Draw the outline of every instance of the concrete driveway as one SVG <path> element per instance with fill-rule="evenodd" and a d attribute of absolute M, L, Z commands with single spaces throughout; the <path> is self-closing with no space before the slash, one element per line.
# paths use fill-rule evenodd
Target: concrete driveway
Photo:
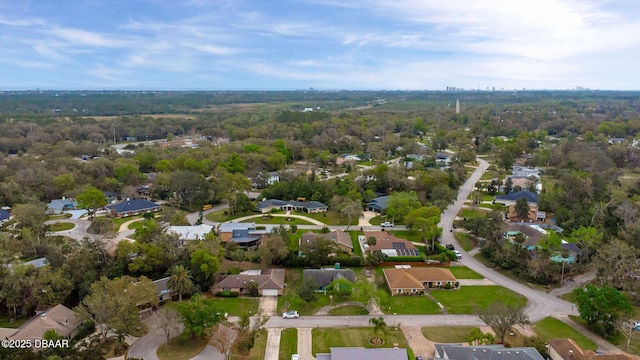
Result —
<path fill-rule="evenodd" d="M 277 306 L 278 296 L 261 296 L 259 304 L 259 314 L 262 316 L 277 316 Z"/>
<path fill-rule="evenodd" d="M 267 343 L 265 353 L 265 360 L 279 360 L 279 348 L 282 328 L 267 328 L 268 333 L 267 338 Z"/>
<path fill-rule="evenodd" d="M 434 343 L 424 337 L 421 330 L 421 327 L 408 327 L 402 326 L 400 328 L 404 335 L 407 341 L 409 348 L 411 348 L 416 356 L 422 356 L 426 359 L 427 358 L 432 358 L 435 353 L 435 348 Z"/>

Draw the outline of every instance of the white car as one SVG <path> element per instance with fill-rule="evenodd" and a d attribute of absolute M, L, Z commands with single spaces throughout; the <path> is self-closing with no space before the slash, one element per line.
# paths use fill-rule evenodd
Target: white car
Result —
<path fill-rule="evenodd" d="M 381 227 L 385 228 L 389 227 L 393 227 L 394 225 L 394 224 L 389 222 L 385 222 L 381 224 Z"/>
<path fill-rule="evenodd" d="M 300 360 L 299 354 L 294 354 L 291 356 L 291 360 Z"/>
<path fill-rule="evenodd" d="M 299 318 L 299 313 L 296 311 L 286 311 L 288 312 L 284 312 L 282 316 L 284 319 Z"/>
<path fill-rule="evenodd" d="M 455 254 L 457 259 L 461 259 L 462 257 L 461 253 L 457 250 L 453 250 L 454 254 Z"/>

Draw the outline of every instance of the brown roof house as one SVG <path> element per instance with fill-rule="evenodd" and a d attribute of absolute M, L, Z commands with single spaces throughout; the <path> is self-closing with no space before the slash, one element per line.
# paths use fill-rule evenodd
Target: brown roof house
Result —
<path fill-rule="evenodd" d="M 432 267 L 410 268 L 403 267 L 399 268 L 384 269 L 384 275 L 392 295 L 417 295 L 425 293 L 425 289 L 436 288 L 442 288 L 448 286 L 455 287 L 456 279 L 449 269 Z"/>
<path fill-rule="evenodd" d="M 42 339 L 45 332 L 52 329 L 61 335 L 66 339 L 71 339 L 76 333 L 77 328 L 81 325 L 81 321 L 72 310 L 60 304 L 51 308 L 44 312 L 37 315 L 21 326 L 10 338 L 12 340 L 31 340 Z"/>
<path fill-rule="evenodd" d="M 236 275 L 227 275 L 221 276 L 211 289 L 213 293 L 224 291 L 238 292 L 240 294 L 245 294 L 248 286 L 251 282 L 255 282 L 258 286 L 258 293 L 262 296 L 278 296 L 283 294 L 285 274 L 285 269 L 266 269 L 264 270 L 248 270 Z"/>
<path fill-rule="evenodd" d="M 534 205 L 530 205 L 528 215 L 526 218 L 522 218 L 517 215 L 515 209 L 515 204 L 509 206 L 509 211 L 507 215 L 509 222 L 518 222 L 535 223 L 544 222 L 546 218 L 546 213 L 538 210 L 538 207 Z"/>
<path fill-rule="evenodd" d="M 325 239 L 333 241 L 339 250 L 347 253 L 348 254 L 353 254 L 353 244 L 349 234 L 345 232 L 340 230 L 336 230 L 329 233 L 319 233 L 307 232 L 301 235 L 299 242 L 299 256 L 303 255 L 301 251 L 302 247 L 307 247 L 311 249 L 315 248 L 315 244 L 318 239 Z"/>
<path fill-rule="evenodd" d="M 630 355 L 626 354 L 597 354 L 590 350 L 583 350 L 574 340 L 566 338 L 560 339 L 551 339 L 547 341 L 548 345 L 548 352 L 550 360 L 630 360 L 635 358 Z"/>
<path fill-rule="evenodd" d="M 395 237 L 392 233 L 384 231 L 364 231 L 365 241 L 365 250 L 371 253 L 376 251 L 380 251 L 387 256 L 420 256 L 419 250 L 409 241 L 405 239 Z M 371 244 L 370 238 L 375 238 L 375 244 Z"/>

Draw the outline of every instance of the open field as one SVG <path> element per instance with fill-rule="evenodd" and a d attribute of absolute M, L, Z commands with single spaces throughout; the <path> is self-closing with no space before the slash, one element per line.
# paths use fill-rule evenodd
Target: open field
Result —
<path fill-rule="evenodd" d="M 560 338 L 571 338 L 584 349 L 595 350 L 599 347 L 594 342 L 570 326 L 559 320 L 551 317 L 546 317 L 546 318 L 532 325 L 533 329 L 540 338 L 545 341 L 549 339 Z"/>
<path fill-rule="evenodd" d="M 449 269 L 457 279 L 484 279 L 484 277 L 472 270 L 464 266 L 450 266 Z"/>
<path fill-rule="evenodd" d="M 466 326 L 454 327 L 447 327 L 443 326 L 441 327 L 423 327 L 422 330 L 423 335 L 428 339 L 433 342 L 440 343 L 463 343 L 467 341 L 467 339 L 472 331 L 478 328 Z"/>
<path fill-rule="evenodd" d="M 527 299 L 522 296 L 506 288 L 499 286 L 468 286 L 453 290 L 437 290 L 431 291 L 431 295 L 437 299 L 447 310 L 447 314 L 473 314 L 499 300 L 509 304 L 516 304 L 521 306 L 525 306 Z"/>

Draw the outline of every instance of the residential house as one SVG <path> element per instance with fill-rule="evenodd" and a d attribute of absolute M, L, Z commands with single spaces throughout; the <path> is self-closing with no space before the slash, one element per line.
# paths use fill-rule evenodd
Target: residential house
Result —
<path fill-rule="evenodd" d="M 367 210 L 370 211 L 377 212 L 383 214 L 386 212 L 387 207 L 387 203 L 390 198 L 389 194 L 388 196 L 384 196 L 378 197 L 373 199 L 367 203 Z"/>
<path fill-rule="evenodd" d="M 443 152 L 437 152 L 435 158 L 436 165 L 447 166 L 451 164 L 451 155 Z"/>
<path fill-rule="evenodd" d="M 70 339 L 75 335 L 77 328 L 81 325 L 81 321 L 72 310 L 63 305 L 59 304 L 42 313 L 38 314 L 20 327 L 9 339 L 12 340 L 38 340 L 42 339 L 45 332 L 52 329 L 61 335 L 66 339 Z M 37 351 L 39 349 L 33 348 Z"/>
<path fill-rule="evenodd" d="M 435 354 L 433 359 L 477 360 L 544 360 L 544 358 L 534 347 L 518 347 L 506 348 L 502 345 L 468 346 L 448 344 L 435 344 Z"/>
<path fill-rule="evenodd" d="M 262 237 L 272 232 L 275 225 L 263 225 L 259 230 L 255 223 L 249 223 L 227 222 L 219 225 L 218 230 L 218 235 L 223 243 L 231 241 L 236 243 L 242 247 L 255 247 L 261 243 Z"/>
<path fill-rule="evenodd" d="M 2 209 L 0 209 L 0 226 L 4 225 L 4 223 L 9 221 L 11 217 L 11 213 L 9 211 Z"/>
<path fill-rule="evenodd" d="M 63 213 L 66 211 L 76 209 L 78 204 L 76 200 L 74 199 L 63 197 L 64 198 L 52 200 L 47 206 L 47 214 L 52 215 L 58 215 Z"/>
<path fill-rule="evenodd" d="M 419 250 L 409 241 L 405 239 L 395 237 L 393 234 L 385 231 L 364 231 L 365 240 L 364 249 L 370 253 L 377 251 L 381 251 L 385 256 L 420 256 Z M 369 238 L 375 238 L 375 244 L 372 244 Z"/>
<path fill-rule="evenodd" d="M 303 269 L 303 282 L 313 281 L 314 284 L 319 288 L 324 290 L 328 285 L 335 281 L 339 279 L 343 279 L 347 280 L 352 283 L 355 283 L 356 279 L 356 276 L 354 271 L 350 269 L 328 268 L 322 269 Z"/>
<path fill-rule="evenodd" d="M 289 200 L 287 201 L 275 199 L 266 199 L 256 205 L 256 211 L 263 213 L 269 212 L 273 209 L 280 209 L 286 211 L 302 211 L 308 213 L 319 213 L 328 211 L 328 206 L 318 201 L 305 201 L 302 197 L 297 200 Z"/>
<path fill-rule="evenodd" d="M 409 358 L 406 349 L 400 348 L 352 348 L 348 347 L 342 348 L 335 348 L 330 348 L 331 353 L 316 353 L 316 360 L 408 360 Z"/>
<path fill-rule="evenodd" d="M 166 228 L 166 232 L 175 234 L 179 237 L 180 245 L 184 245 L 188 241 L 193 241 L 204 240 L 206 235 L 212 232 L 214 228 L 213 226 L 205 224 L 201 224 L 196 226 L 170 226 Z"/>
<path fill-rule="evenodd" d="M 507 217 L 509 222 L 537 223 L 544 222 L 546 218 L 546 213 L 542 211 L 539 211 L 537 205 L 530 205 L 528 215 L 526 218 L 519 217 L 516 213 L 515 209 L 515 205 L 509 205 L 509 211 Z"/>
<path fill-rule="evenodd" d="M 105 193 L 104 191 L 105 198 L 106 196 L 107 203 L 114 203 L 118 201 L 119 199 L 118 193 L 116 192 L 106 191 Z"/>
<path fill-rule="evenodd" d="M 533 176 L 539 180 L 540 176 L 541 169 L 535 167 L 517 166 L 517 165 L 512 167 L 512 175 L 515 176 L 522 177 L 526 177 L 528 178 Z"/>
<path fill-rule="evenodd" d="M 36 269 L 44 267 L 49 265 L 49 261 L 44 257 L 43 257 L 32 260 L 24 262 L 19 265 L 21 265 L 27 267 L 31 266 L 35 268 Z M 14 265 L 14 264 L 11 263 L 6 265 L 6 266 L 12 274 L 13 271 L 12 269 Z"/>
<path fill-rule="evenodd" d="M 349 163 L 353 164 L 362 160 L 358 155 L 352 154 L 342 154 L 337 157 L 336 161 L 336 165 L 340 166 L 341 165 Z"/>
<path fill-rule="evenodd" d="M 170 300 L 175 292 L 174 290 L 169 289 L 168 283 L 170 278 L 171 277 L 166 277 L 153 281 L 153 283 L 157 289 L 157 295 L 159 300 L 162 301 Z"/>
<path fill-rule="evenodd" d="M 315 244 L 318 239 L 324 239 L 332 241 L 340 251 L 345 252 L 349 254 L 353 254 L 353 244 L 351 238 L 349 234 L 341 230 L 336 230 L 329 233 L 319 233 L 307 232 L 302 234 L 299 243 L 299 256 L 302 256 L 301 249 L 306 248 L 315 249 Z"/>
<path fill-rule="evenodd" d="M 512 192 L 506 195 L 499 195 L 494 197 L 493 204 L 502 204 L 506 206 L 514 205 L 518 200 L 522 199 L 526 199 L 529 205 L 536 205 L 538 200 L 538 194 L 534 192 L 531 192 L 527 190 L 520 191 Z"/>
<path fill-rule="evenodd" d="M 157 212 L 161 210 L 161 206 L 159 204 L 143 199 L 126 199 L 126 200 L 116 204 L 108 205 L 106 207 L 109 211 L 112 217 L 123 217 L 134 216 L 142 214 L 148 212 Z"/>
<path fill-rule="evenodd" d="M 543 237 L 547 235 L 547 231 L 542 228 L 538 226 L 533 226 L 525 224 L 510 224 L 504 233 L 504 238 L 510 241 L 515 244 L 517 243 L 516 239 L 520 233 L 525 237 L 524 243 L 519 244 L 528 250 L 535 250 L 539 242 Z"/>
<path fill-rule="evenodd" d="M 285 274 L 285 269 L 266 269 L 264 270 L 248 270 L 236 275 L 228 275 L 220 276 L 218 280 L 211 289 L 213 293 L 224 291 L 238 292 L 240 294 L 244 294 L 249 283 L 254 282 L 258 285 L 258 294 L 264 296 L 278 296 L 283 294 Z"/>
<path fill-rule="evenodd" d="M 512 189 L 516 189 L 521 190 L 529 189 L 533 186 L 539 182 L 532 180 L 536 178 L 517 176 L 507 176 L 505 179 L 504 183 L 506 184 L 509 178 L 510 180 L 511 178 L 512 185 Z"/>
<path fill-rule="evenodd" d="M 457 280 L 449 269 L 433 267 L 427 267 L 411 268 L 401 267 L 399 268 L 384 269 L 384 275 L 388 286 L 391 292 L 392 296 L 399 295 L 416 295 L 423 294 L 426 289 L 449 287 L 454 288 Z"/>
<path fill-rule="evenodd" d="M 597 354 L 590 350 L 583 350 L 574 340 L 566 338 L 560 339 L 547 339 L 549 359 L 554 360 L 630 360 L 635 358 L 633 356 L 626 354 Z"/>

